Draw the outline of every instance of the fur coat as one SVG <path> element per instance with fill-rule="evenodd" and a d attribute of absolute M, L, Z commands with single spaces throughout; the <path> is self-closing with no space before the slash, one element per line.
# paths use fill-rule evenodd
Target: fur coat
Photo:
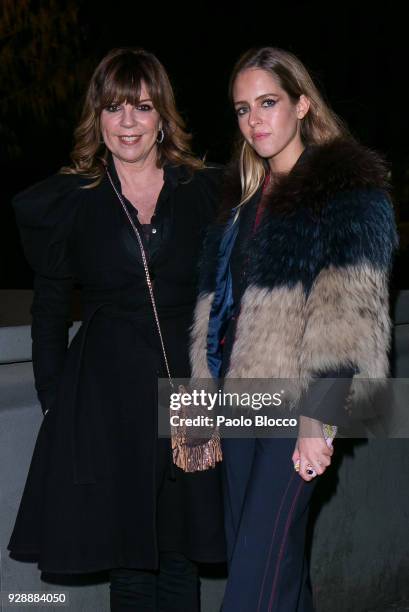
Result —
<path fill-rule="evenodd" d="M 227 378 L 283 378 L 301 381 L 300 388 L 305 388 L 310 380 L 334 371 L 353 368 L 359 377 L 380 379 L 388 375 L 388 354 L 391 324 L 389 315 L 388 280 L 392 254 L 397 242 L 393 210 L 387 191 L 384 166 L 376 154 L 353 142 L 337 139 L 329 143 L 309 147 L 301 164 L 297 163 L 289 174 L 281 178 L 268 197 L 261 222 L 250 238 L 246 250 L 248 254 L 248 268 Z M 209 316 L 214 296 L 219 247 L 226 226 L 220 224 L 209 233 L 201 264 L 201 285 L 192 328 L 190 353 L 193 378 L 210 378 L 207 355 Z M 240 179 L 237 171 L 226 178 L 226 207 L 233 208 L 240 199 Z"/>

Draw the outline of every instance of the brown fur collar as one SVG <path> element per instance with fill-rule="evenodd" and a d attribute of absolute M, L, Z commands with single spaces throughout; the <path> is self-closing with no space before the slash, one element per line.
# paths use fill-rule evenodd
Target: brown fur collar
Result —
<path fill-rule="evenodd" d="M 327 202 L 342 192 L 358 189 L 369 189 L 373 188 L 388 189 L 387 170 L 384 160 L 376 153 L 360 145 L 351 139 L 345 139 L 337 138 L 325 144 L 309 146 L 298 161 L 289 174 L 277 178 L 274 190 L 268 196 L 268 205 L 273 207 L 275 211 L 289 212 L 301 206 L 308 206 L 317 211 L 321 210 Z M 237 205 L 240 199 L 240 180 L 237 161 L 227 167 L 225 175 L 224 194 L 220 219 L 225 221 L 231 208 Z"/>

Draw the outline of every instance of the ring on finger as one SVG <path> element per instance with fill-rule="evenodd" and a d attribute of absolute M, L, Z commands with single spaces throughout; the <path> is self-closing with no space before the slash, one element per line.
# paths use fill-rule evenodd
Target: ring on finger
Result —
<path fill-rule="evenodd" d="M 312 465 L 311 464 L 307 464 L 305 470 L 306 473 L 311 476 L 315 476 L 316 475 L 315 470 L 314 470 Z"/>

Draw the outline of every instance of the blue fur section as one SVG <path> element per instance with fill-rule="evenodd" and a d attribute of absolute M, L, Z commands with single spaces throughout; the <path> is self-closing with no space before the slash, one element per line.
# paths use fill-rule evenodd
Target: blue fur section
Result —
<path fill-rule="evenodd" d="M 343 267 L 352 265 L 367 264 L 377 268 L 389 268 L 393 251 L 397 244 L 397 237 L 392 206 L 386 193 L 380 189 L 356 189 L 346 192 L 340 193 L 317 212 L 310 208 L 297 208 L 290 212 L 278 214 L 267 208 L 260 226 L 246 247 L 249 256 L 248 283 L 264 288 L 271 288 L 285 286 L 291 288 L 301 281 L 306 292 L 310 291 L 313 282 L 320 270 L 329 266 Z"/>

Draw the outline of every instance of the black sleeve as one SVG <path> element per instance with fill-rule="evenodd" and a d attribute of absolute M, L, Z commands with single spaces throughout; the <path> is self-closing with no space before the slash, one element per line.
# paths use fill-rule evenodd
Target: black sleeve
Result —
<path fill-rule="evenodd" d="M 347 428 L 350 423 L 348 413 L 346 409 L 347 405 L 347 400 L 350 390 L 353 376 L 357 373 L 357 369 L 346 367 L 335 370 L 328 370 L 317 378 L 309 385 L 308 389 L 304 394 L 299 405 L 299 414 L 305 416 L 315 419 L 327 424 L 334 425 Z"/>
<path fill-rule="evenodd" d="M 78 207 L 84 192 L 80 187 L 82 183 L 77 176 L 55 175 L 17 195 L 12 202 L 15 213 L 23 247 L 27 260 L 34 272 L 34 297 L 31 310 L 32 316 L 32 355 L 36 389 L 44 413 L 54 406 L 59 381 L 63 368 L 68 342 L 68 335 L 73 277 L 67 246 Z"/>
<path fill-rule="evenodd" d="M 31 310 L 32 316 L 32 356 L 36 390 L 44 413 L 53 407 L 56 399 L 58 384 L 63 369 L 68 343 L 68 332 L 72 287 L 73 283 L 72 278 L 51 279 L 36 273 L 34 280 L 34 297 Z"/>

